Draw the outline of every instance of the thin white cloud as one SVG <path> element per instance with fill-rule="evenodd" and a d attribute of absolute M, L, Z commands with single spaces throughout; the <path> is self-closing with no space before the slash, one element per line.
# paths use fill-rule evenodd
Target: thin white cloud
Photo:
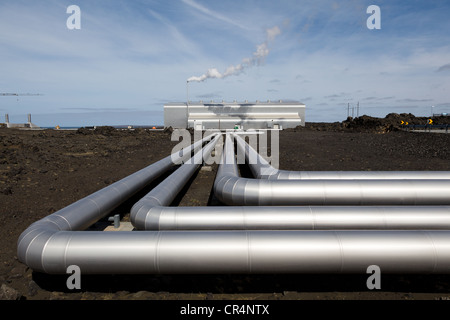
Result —
<path fill-rule="evenodd" d="M 153 18 L 160 22 L 168 29 L 173 41 L 172 49 L 174 50 L 177 48 L 183 48 L 183 51 L 192 56 L 199 56 L 202 54 L 198 50 L 196 45 L 177 28 L 176 24 L 171 20 L 166 18 L 160 14 L 154 11 L 155 10 L 148 9 L 148 11 Z"/>
<path fill-rule="evenodd" d="M 202 5 L 192 0 L 182 0 L 182 2 L 201 13 L 217 21 L 221 21 L 239 28 L 243 30 L 249 30 L 250 28 L 238 22 L 210 9 L 209 9 Z"/>

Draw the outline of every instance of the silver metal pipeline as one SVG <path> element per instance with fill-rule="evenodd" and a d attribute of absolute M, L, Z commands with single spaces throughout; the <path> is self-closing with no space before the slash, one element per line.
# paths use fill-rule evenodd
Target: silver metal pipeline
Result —
<path fill-rule="evenodd" d="M 430 273 L 445 274 L 450 273 L 450 231 L 161 231 L 109 232 L 87 231 L 64 231 L 73 230 L 70 223 L 62 221 L 70 215 L 60 216 L 50 215 L 57 218 L 39 220 L 20 236 L 18 247 L 18 258 L 34 270 L 54 274 L 66 274 L 68 265 L 77 265 L 83 274 L 147 274 L 240 273 L 365 273 L 369 265 L 378 265 L 383 273 Z M 76 212 L 87 219 L 83 211 Z M 79 227 L 86 223 L 78 223 Z M 165 201 L 170 201 L 170 195 Z"/>
<path fill-rule="evenodd" d="M 280 180 L 298 179 L 305 180 L 350 180 L 354 179 L 363 180 L 396 180 L 400 179 L 413 180 L 420 180 L 424 179 L 431 180 L 450 180 L 450 171 L 296 171 L 280 170 L 272 166 L 251 146 L 238 134 L 233 134 L 239 152 L 244 154 L 247 162 L 254 177 L 259 179 Z"/>
<path fill-rule="evenodd" d="M 166 231 L 154 232 L 150 231 L 124 232 L 71 232 L 63 231 L 54 233 L 46 242 L 46 246 L 39 249 L 41 261 L 29 266 L 34 270 L 54 274 L 66 274 L 68 265 L 77 265 L 83 274 L 162 274 L 261 273 L 365 273 L 370 264 L 379 266 L 383 274 L 398 273 L 450 274 L 450 231 Z M 32 242 L 29 251 L 34 252 L 40 244 Z"/>
<path fill-rule="evenodd" d="M 172 167 L 190 159 L 192 151 L 196 152 L 201 145 L 210 140 L 215 138 L 216 134 L 204 138 L 187 147 L 144 168 L 70 205 L 36 222 L 36 224 L 42 225 L 46 225 L 59 230 L 83 230 L 105 216 L 111 211 Z M 30 230 L 34 228 L 34 224 L 27 229 Z"/>
<path fill-rule="evenodd" d="M 159 161 L 100 190 L 32 224 L 21 234 L 18 240 L 18 259 L 31 267 L 42 271 L 43 257 L 44 251 L 52 250 L 48 247 L 49 241 L 55 237 L 57 233 L 67 231 L 71 232 L 77 230 L 84 230 L 97 221 L 105 216 L 115 208 L 169 169 L 175 165 L 187 160 L 191 158 L 191 152 L 197 150 L 204 143 L 215 138 L 218 134 L 214 134 L 200 140 L 188 147 Z M 80 237 L 87 235 L 86 233 L 81 233 Z"/>
<path fill-rule="evenodd" d="M 238 206 L 198 207 L 170 207 L 147 203 L 148 204 L 132 217 L 132 223 L 137 230 L 154 230 L 158 231 L 179 230 L 450 230 L 450 206 L 398 206 L 386 207 L 364 206 Z"/>
<path fill-rule="evenodd" d="M 366 180 L 350 179 L 340 180 L 336 179 L 324 180 L 311 179 L 307 180 L 272 180 L 243 178 L 239 176 L 234 151 L 234 144 L 230 135 L 227 134 L 224 152 L 224 162 L 219 167 L 214 186 L 215 194 L 220 201 L 228 205 L 356 205 L 450 205 L 450 180 L 405 179 L 385 180 Z"/>
<path fill-rule="evenodd" d="M 189 161 L 185 163 L 156 187 L 136 203 L 132 208 L 130 212 L 130 218 L 133 225 L 139 229 L 146 229 L 141 227 L 145 225 L 145 221 L 152 218 L 151 212 L 154 207 L 164 207 L 169 206 L 187 182 L 195 172 L 202 164 L 202 160 L 212 152 L 216 144 L 222 139 L 222 135 L 216 135 L 211 142 L 198 152 Z"/>
<path fill-rule="evenodd" d="M 140 230 L 419 230 L 450 230 L 450 206 L 400 206 L 386 207 L 364 206 L 297 206 L 293 207 L 281 206 L 237 206 L 193 207 L 168 207 L 200 165 L 200 161 L 188 161 L 179 168 L 132 207 L 130 216 L 133 226 Z M 215 145 L 211 144 L 204 148 L 203 154 L 208 154 Z M 201 155 L 200 151 L 197 155 Z"/>

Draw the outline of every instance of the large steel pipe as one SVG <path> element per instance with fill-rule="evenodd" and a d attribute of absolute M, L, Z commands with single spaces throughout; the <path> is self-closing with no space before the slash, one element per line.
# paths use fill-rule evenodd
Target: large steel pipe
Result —
<path fill-rule="evenodd" d="M 215 194 L 222 202 L 228 205 L 364 205 L 443 205 L 450 204 L 450 180 L 424 180 L 420 179 L 398 180 L 356 180 L 352 179 L 340 180 L 267 180 L 243 178 L 239 176 L 234 151 L 234 145 L 231 135 L 227 135 L 222 163 L 219 167 L 214 187 Z"/>
<path fill-rule="evenodd" d="M 259 273 L 365 273 L 370 264 L 379 266 L 382 273 L 450 274 L 450 231 L 164 231 L 158 232 L 142 231 L 140 232 L 57 232 L 49 239 L 39 255 L 41 260 L 38 266 L 34 264 L 30 266 L 35 270 L 51 274 L 65 274 L 69 265 L 79 265 L 82 274 L 154 274 Z"/>
<path fill-rule="evenodd" d="M 217 273 L 365 273 L 369 265 L 378 265 L 383 273 L 432 273 L 445 274 L 450 273 L 450 231 L 161 231 L 119 232 L 69 231 L 71 224 L 63 222 L 65 216 L 51 215 L 53 219 L 44 219 L 35 223 L 20 236 L 18 247 L 18 258 L 34 270 L 54 274 L 66 274 L 68 265 L 79 265 L 82 274 L 98 274 Z M 171 201 L 169 196 L 163 201 Z M 85 216 L 81 210 L 80 215 Z"/>
<path fill-rule="evenodd" d="M 208 157 L 214 149 L 217 142 L 222 139 L 222 135 L 216 135 L 209 144 L 205 146 L 202 150 L 195 154 L 193 158 L 174 172 L 156 187 L 136 203 L 132 208 L 130 212 L 130 218 L 133 225 L 139 229 L 144 229 L 145 221 L 149 219 L 150 214 L 148 213 L 155 207 L 160 206 L 162 207 L 169 206 L 177 195 L 185 185 L 202 163 L 202 159 Z"/>
<path fill-rule="evenodd" d="M 188 161 L 138 202 L 133 207 L 131 211 L 131 220 L 135 228 L 141 230 L 345 230 L 385 230 L 450 229 L 450 206 L 385 206 L 381 207 L 371 206 L 245 206 L 203 207 L 169 207 L 175 196 L 184 186 L 199 165 L 193 165 Z M 228 166 L 232 174 L 237 174 L 236 166 Z M 205 148 L 205 154 L 211 152 L 206 148 L 213 147 L 212 143 Z"/>
<path fill-rule="evenodd" d="M 30 225 L 20 236 L 18 240 L 18 259 L 32 268 L 41 266 L 43 250 L 49 250 L 47 246 L 48 241 L 61 231 L 66 231 L 83 230 L 105 216 L 115 208 L 169 169 L 173 166 L 191 158 L 191 151 L 196 149 L 206 142 L 218 136 L 215 134 L 200 140 L 188 147 L 183 149 L 180 153 L 173 154 L 143 169 L 64 208 Z M 85 233 L 80 234 L 81 238 Z"/>
<path fill-rule="evenodd" d="M 430 180 L 450 180 L 450 171 L 298 171 L 280 170 L 272 166 L 251 146 L 238 134 L 232 134 L 235 138 L 239 154 L 243 154 L 252 172 L 253 176 L 259 179 L 280 180 L 298 179 L 305 180 L 351 180 L 355 179 L 362 180 L 397 180 L 401 179 L 412 180 L 419 180 L 423 179 Z"/>
<path fill-rule="evenodd" d="M 111 211 L 172 167 L 190 159 L 192 151 L 196 151 L 206 142 L 218 135 L 211 135 L 200 140 L 191 145 L 144 168 L 74 203 L 50 215 L 39 221 L 39 223 L 47 223 L 53 226 L 60 230 L 83 230 L 91 225 L 106 215 Z"/>
<path fill-rule="evenodd" d="M 141 230 L 154 230 L 158 231 L 165 230 L 450 230 L 450 206 L 397 206 L 387 207 L 365 206 L 271 206 L 234 206 L 212 207 L 174 207 L 162 206 L 150 200 L 132 215 L 132 222 L 135 228 Z"/>

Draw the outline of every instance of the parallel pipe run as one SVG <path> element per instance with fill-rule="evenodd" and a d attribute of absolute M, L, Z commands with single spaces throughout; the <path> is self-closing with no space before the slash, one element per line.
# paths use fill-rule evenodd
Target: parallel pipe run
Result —
<path fill-rule="evenodd" d="M 18 250 L 19 259 L 34 270 L 54 274 L 66 274 L 68 265 L 78 265 L 83 274 L 96 274 L 217 273 L 365 273 L 369 265 L 378 265 L 384 273 L 430 273 L 445 274 L 450 273 L 450 231 L 187 231 L 93 232 L 58 231 L 70 229 L 70 223 L 63 224 L 57 219 L 43 219 L 32 225 L 19 239 Z M 90 218 L 82 211 L 77 211 L 84 219 Z M 221 170 L 228 168 L 233 171 L 233 167 L 224 166 Z M 170 195 L 164 201 L 170 201 Z M 67 215 L 70 219 L 74 216 Z"/>
<path fill-rule="evenodd" d="M 298 179 L 305 180 L 367 180 L 397 180 L 401 179 L 412 180 L 450 180 L 450 171 L 296 171 L 280 170 L 272 166 L 253 148 L 238 134 L 233 134 L 239 153 L 243 153 L 253 175 L 255 177 L 259 179 L 280 180 Z"/>
<path fill-rule="evenodd" d="M 392 180 L 335 180 L 271 180 L 243 178 L 239 176 L 234 151 L 234 146 L 231 137 L 227 134 L 225 148 L 223 155 L 224 163 L 220 165 L 214 186 L 214 190 L 218 199 L 228 205 L 368 205 L 445 205 L 450 204 L 450 180 L 428 180 L 424 179 Z"/>
<path fill-rule="evenodd" d="M 100 219 L 105 216 L 115 208 L 169 169 L 175 165 L 187 160 L 191 157 L 191 150 L 197 150 L 204 143 L 216 137 L 216 135 L 212 135 L 198 141 L 180 152 L 167 157 L 88 196 L 42 219 L 30 225 L 20 236 L 18 240 L 18 256 L 19 260 L 34 269 L 44 271 L 43 266 L 44 262 L 43 257 L 44 251 L 52 250 L 46 244 L 60 232 L 67 231 L 84 230 Z M 83 232 L 78 236 L 83 237 L 88 234 Z"/>
<path fill-rule="evenodd" d="M 390 207 L 382 206 L 378 207 L 372 206 L 305 206 L 301 207 L 273 206 L 177 207 L 169 207 L 175 195 L 180 192 L 196 168 L 190 164 L 185 164 L 132 207 L 131 214 L 131 220 L 135 228 L 141 230 L 415 230 L 419 229 L 434 230 L 441 230 L 450 229 L 450 206 L 396 206 Z M 219 170 L 229 169 L 232 174 L 237 174 L 237 167 L 226 164 Z"/>
<path fill-rule="evenodd" d="M 211 135 L 185 148 L 179 152 L 171 155 L 156 162 L 82 199 L 40 220 L 36 223 L 47 225 L 58 230 L 83 230 L 85 229 L 106 215 L 118 206 L 172 167 L 190 159 L 192 151 L 196 151 L 204 143 L 214 138 L 217 135 Z M 32 224 L 27 230 L 34 229 Z"/>
<path fill-rule="evenodd" d="M 164 231 L 160 232 L 142 231 L 140 232 L 57 232 L 49 240 L 41 255 L 42 263 L 37 270 L 52 274 L 65 274 L 67 266 L 74 265 L 79 266 L 82 274 L 168 274 L 255 273 L 259 274 L 270 273 L 365 273 L 369 265 L 378 265 L 383 273 L 440 274 L 450 274 L 450 232 L 446 231 L 263 231 Z"/>
<path fill-rule="evenodd" d="M 132 216 L 132 223 L 137 230 L 154 230 L 158 231 L 179 230 L 450 230 L 450 206 L 396 206 L 390 207 L 360 206 L 339 206 L 335 207 L 325 206 L 297 206 L 293 207 L 279 206 L 241 206 L 209 207 L 169 207 L 148 203 Z"/>
<path fill-rule="evenodd" d="M 94 210 L 90 209 L 90 215 L 77 210 L 93 203 L 107 211 L 114 203 L 106 199 L 117 191 L 107 191 L 97 193 L 69 209 L 65 208 L 65 214 L 55 214 L 32 225 L 19 239 L 18 250 L 19 259 L 35 270 L 50 273 L 66 273 L 68 265 L 77 264 L 84 274 L 113 273 L 266 273 L 340 273 L 365 272 L 369 265 L 376 264 L 386 273 L 450 273 L 450 252 L 447 248 L 450 242 L 450 232 L 445 231 L 305 231 L 203 231 L 153 232 L 75 232 L 58 230 L 73 230 L 90 224 Z M 135 207 L 138 212 L 144 207 L 147 201 L 168 205 L 176 193 L 168 193 L 168 187 L 181 188 L 184 182 L 177 182 L 177 178 L 185 179 L 191 176 L 199 165 L 188 162 L 161 184 L 161 188 L 143 198 Z M 237 167 L 231 162 L 220 167 L 221 174 L 230 173 L 237 175 Z M 130 183 L 135 179 L 125 178 L 111 190 L 132 184 L 134 190 L 139 184 Z M 210 152 L 219 138 L 217 135 L 203 152 Z M 333 208 L 342 214 L 341 209 L 348 213 L 348 220 L 355 220 L 348 208 Z M 324 225 L 334 229 L 332 219 L 322 219 Z M 315 216 L 314 225 L 320 225 L 317 213 L 310 212 Z M 443 217 L 448 207 L 440 207 Z M 273 218 L 273 212 L 268 212 L 266 219 Z M 300 208 L 285 208 L 286 212 Z M 345 220 L 339 219 L 333 223 L 341 223 Z M 153 170 L 163 170 L 157 165 Z M 76 220 L 76 213 L 81 216 Z M 145 172 L 141 170 L 139 176 Z"/>
<path fill-rule="evenodd" d="M 213 140 L 200 151 L 194 155 L 192 159 L 183 165 L 168 177 L 155 188 L 146 195 L 133 206 L 130 212 L 130 218 L 132 223 L 136 228 L 141 229 L 147 219 L 151 219 L 151 215 L 148 213 L 155 207 L 165 207 L 170 205 L 177 195 L 183 188 L 186 183 L 192 176 L 202 163 L 200 160 L 211 154 L 218 141 L 223 139 L 221 135 L 216 135 Z"/>

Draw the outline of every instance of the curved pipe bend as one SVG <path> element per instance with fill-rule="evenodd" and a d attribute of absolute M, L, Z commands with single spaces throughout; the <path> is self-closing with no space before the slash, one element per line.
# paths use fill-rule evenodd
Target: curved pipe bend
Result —
<path fill-rule="evenodd" d="M 314 206 L 225 206 L 203 207 L 169 207 L 174 197 L 184 186 L 191 176 L 194 168 L 186 163 L 132 207 L 131 214 L 131 220 L 135 228 L 141 230 L 344 230 L 390 230 L 394 229 L 405 230 L 421 229 L 436 230 L 450 229 L 450 206 Z M 237 195 L 243 194 L 247 180 L 238 178 L 237 166 L 233 165 L 232 145 L 227 138 L 226 150 L 222 153 L 223 157 L 230 156 L 231 160 L 222 159 L 222 164 L 219 168 L 218 176 L 224 176 L 216 182 L 216 188 L 230 194 L 235 191 Z M 245 197 L 237 200 L 245 203 Z"/>
<path fill-rule="evenodd" d="M 234 151 L 234 145 L 231 135 L 227 134 L 222 161 L 217 174 L 214 186 L 214 192 L 219 200 L 228 205 L 357 205 L 450 205 L 450 180 L 407 179 L 381 180 L 346 179 L 342 180 L 338 179 L 322 180 L 313 179 L 305 180 L 275 180 L 243 178 L 239 176 Z"/>
<path fill-rule="evenodd" d="M 450 180 L 450 171 L 298 171 L 280 170 L 272 166 L 253 148 L 238 134 L 232 134 L 235 138 L 238 151 L 243 153 L 254 177 L 259 179 L 278 180 L 288 180 L 292 179 L 303 180 L 392 180 Z"/>
<path fill-rule="evenodd" d="M 32 224 L 18 237 L 17 251 L 18 259 L 34 270 L 45 272 L 51 272 L 55 253 L 59 256 L 62 254 L 65 260 L 62 242 L 66 243 L 75 237 L 81 239 L 90 238 L 96 232 L 74 232 L 85 229 L 106 215 L 122 203 L 172 167 L 191 158 L 191 152 L 197 149 L 210 140 L 216 138 L 217 133 L 200 140 L 178 152 L 160 160 L 74 203 Z M 51 247 L 49 243 L 56 244 Z"/>
<path fill-rule="evenodd" d="M 76 224 L 70 224 L 73 216 L 68 214 L 54 214 L 31 225 L 22 235 L 18 245 L 19 259 L 34 270 L 54 274 L 66 274 L 68 266 L 73 264 L 79 266 L 83 274 L 163 274 L 180 273 L 185 274 L 204 273 L 366 273 L 367 267 L 374 264 L 378 265 L 384 273 L 438 273 L 446 274 L 450 272 L 449 231 L 226 231 L 96 232 L 80 232 L 63 230 L 74 230 Z M 73 213 L 84 215 L 77 226 L 86 225 L 84 212 L 77 211 L 73 206 Z M 95 207 L 97 197 L 83 202 L 88 208 L 91 204 Z"/>
<path fill-rule="evenodd" d="M 48 240 L 46 248 L 42 252 L 42 264 L 29 266 L 34 270 L 54 274 L 66 274 L 68 265 L 77 265 L 83 274 L 188 274 L 253 273 L 257 274 L 272 273 L 365 273 L 369 265 L 378 265 L 383 273 L 442 274 L 450 274 L 450 231 L 200 231 L 82 232 L 68 232 L 62 231 L 53 234 Z"/>
<path fill-rule="evenodd" d="M 130 212 L 130 219 L 134 227 L 142 230 L 148 218 L 152 221 L 156 219 L 154 212 L 158 211 L 157 207 L 161 207 L 169 206 L 186 183 L 202 164 L 201 160 L 210 155 L 218 142 L 222 139 L 222 135 L 216 135 L 209 144 L 208 144 L 191 158 L 191 160 L 181 166 L 174 172 L 156 187 L 136 203 L 132 208 Z"/>

